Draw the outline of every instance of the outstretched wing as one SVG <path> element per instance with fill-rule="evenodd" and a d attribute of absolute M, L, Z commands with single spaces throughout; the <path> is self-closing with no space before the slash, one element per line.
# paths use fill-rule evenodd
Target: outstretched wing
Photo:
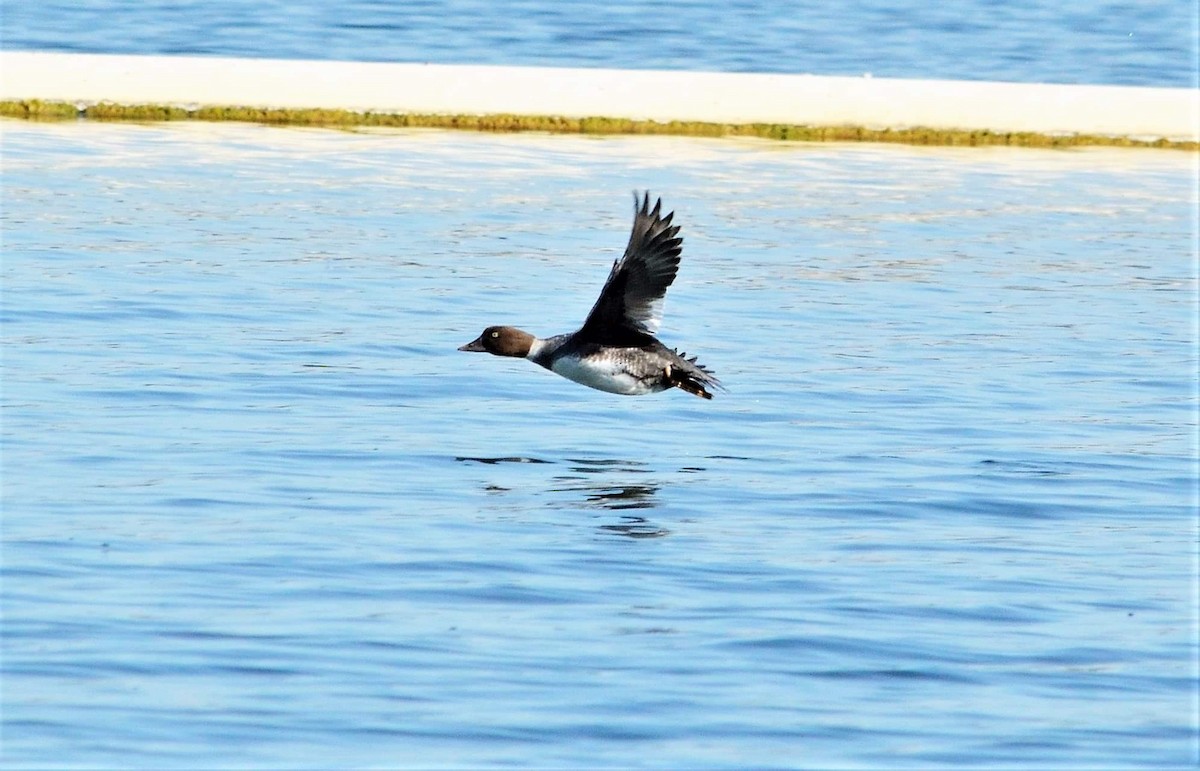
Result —
<path fill-rule="evenodd" d="M 677 236 L 680 227 L 670 225 L 674 212 L 661 217 L 661 198 L 650 208 L 648 191 L 640 202 L 635 191 L 635 217 L 629 242 L 623 256 L 615 262 L 597 301 L 584 322 L 583 329 L 595 339 L 603 338 L 606 333 L 619 335 L 623 332 L 656 333 L 661 321 L 662 306 L 666 291 L 676 277 L 680 260 L 682 239 Z"/>

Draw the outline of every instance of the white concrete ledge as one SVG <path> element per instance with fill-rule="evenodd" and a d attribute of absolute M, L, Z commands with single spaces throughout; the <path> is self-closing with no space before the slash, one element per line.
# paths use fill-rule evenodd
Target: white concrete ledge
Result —
<path fill-rule="evenodd" d="M 938 130 L 1087 134 L 1182 141 L 1200 141 L 1200 91 L 1185 89 L 728 73 L 277 60 L 206 57 L 67 54 L 0 51 L 0 99 L 97 103 L 335 109 L 391 113 L 469 115 L 505 114 L 738 124 L 771 123 L 817 126 L 850 125 L 873 129 L 928 128 Z"/>

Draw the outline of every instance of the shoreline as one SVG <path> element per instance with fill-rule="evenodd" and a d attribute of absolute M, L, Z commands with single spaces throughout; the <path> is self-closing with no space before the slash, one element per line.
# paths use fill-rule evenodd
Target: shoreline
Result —
<path fill-rule="evenodd" d="M 760 74 L 253 59 L 189 56 L 138 56 L 2 51 L 0 55 L 0 116 L 34 120 L 236 120 L 270 124 L 338 127 L 379 126 L 601 134 L 667 134 L 693 136 L 752 136 L 782 140 L 896 142 L 921 145 L 1002 145 L 1031 147 L 1118 146 L 1200 150 L 1200 92 L 1188 89 Z"/>

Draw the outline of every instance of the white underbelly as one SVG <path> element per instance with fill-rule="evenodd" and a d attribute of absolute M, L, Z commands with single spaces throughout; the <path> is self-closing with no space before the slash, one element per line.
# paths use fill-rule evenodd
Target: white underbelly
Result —
<path fill-rule="evenodd" d="M 656 382 L 637 379 L 616 362 L 597 363 L 593 362 L 584 363 L 571 357 L 565 357 L 552 363 L 552 371 L 568 379 L 595 389 L 607 392 L 626 395 L 640 395 L 662 390 Z M 605 366 L 610 363 L 616 366 Z"/>

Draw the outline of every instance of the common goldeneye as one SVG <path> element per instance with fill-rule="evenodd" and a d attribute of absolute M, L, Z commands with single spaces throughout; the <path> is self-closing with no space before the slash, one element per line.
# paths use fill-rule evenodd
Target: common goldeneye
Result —
<path fill-rule="evenodd" d="M 525 358 L 575 382 L 603 391 L 626 395 L 643 395 L 675 387 L 706 399 L 712 399 L 711 389 L 723 388 L 713 373 L 690 357 L 667 348 L 653 336 L 660 324 L 664 295 L 676 276 L 680 260 L 682 239 L 678 236 L 679 226 L 671 226 L 673 211 L 662 218 L 660 198 L 650 210 L 648 191 L 640 203 L 635 191 L 635 216 L 630 240 L 623 256 L 616 260 L 597 301 L 579 331 L 542 339 L 512 326 L 490 326 L 479 337 L 457 350 Z"/>

